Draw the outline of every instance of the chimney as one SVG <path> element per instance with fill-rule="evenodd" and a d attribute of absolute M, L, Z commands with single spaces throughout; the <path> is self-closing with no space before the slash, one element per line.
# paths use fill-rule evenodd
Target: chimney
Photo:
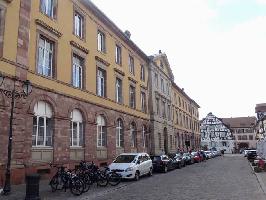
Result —
<path fill-rule="evenodd" d="M 159 50 L 159 54 L 163 53 L 161 52 L 163 51 Z"/>
<path fill-rule="evenodd" d="M 131 36 L 131 34 L 127 29 L 124 33 L 129 40 Z"/>

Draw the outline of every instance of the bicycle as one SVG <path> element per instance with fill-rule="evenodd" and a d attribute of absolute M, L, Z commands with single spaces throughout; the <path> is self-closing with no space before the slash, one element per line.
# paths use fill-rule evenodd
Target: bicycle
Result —
<path fill-rule="evenodd" d="M 82 194 L 84 190 L 84 184 L 82 180 L 75 174 L 70 170 L 68 169 L 66 172 L 66 167 L 53 165 L 50 164 L 51 167 L 55 167 L 57 168 L 57 172 L 56 173 L 52 178 L 49 183 L 52 189 L 52 192 L 55 192 L 56 190 L 60 190 L 64 189 L 66 193 L 66 189 L 69 188 L 72 194 L 78 196 Z"/>

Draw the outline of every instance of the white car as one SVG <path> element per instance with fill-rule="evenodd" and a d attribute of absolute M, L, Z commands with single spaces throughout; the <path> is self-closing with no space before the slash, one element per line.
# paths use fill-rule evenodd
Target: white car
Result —
<path fill-rule="evenodd" d="M 140 176 L 146 175 L 147 174 L 151 176 L 152 176 L 152 161 L 147 153 L 123 153 L 116 157 L 116 158 L 109 166 L 109 170 L 114 170 L 122 176 L 122 178 L 127 179 L 133 179 L 138 180 Z"/>

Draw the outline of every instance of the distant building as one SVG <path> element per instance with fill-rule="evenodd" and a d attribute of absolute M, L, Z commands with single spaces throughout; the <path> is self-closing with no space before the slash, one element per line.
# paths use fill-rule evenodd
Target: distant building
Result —
<path fill-rule="evenodd" d="M 221 118 L 221 119 L 226 126 L 229 127 L 233 135 L 233 137 L 235 141 L 235 147 L 238 153 L 240 149 L 249 148 L 256 148 L 256 132 L 255 130 L 256 120 L 257 122 L 256 117 L 252 116 L 253 117 L 246 117 L 226 118 Z"/>
<path fill-rule="evenodd" d="M 233 136 L 229 128 L 224 124 L 222 120 L 211 113 L 210 113 L 206 116 L 207 117 L 202 119 L 200 127 L 201 137 L 201 146 L 208 149 L 225 150 L 225 153 L 232 153 L 234 150 L 234 145 Z"/>

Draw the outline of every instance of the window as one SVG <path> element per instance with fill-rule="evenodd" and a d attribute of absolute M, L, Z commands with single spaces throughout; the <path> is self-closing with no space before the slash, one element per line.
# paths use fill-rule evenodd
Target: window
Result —
<path fill-rule="evenodd" d="M 130 129 L 131 141 L 131 146 L 135 148 L 137 144 L 137 138 L 136 131 L 136 127 L 135 123 L 131 123 L 130 125 Z"/>
<path fill-rule="evenodd" d="M 167 108 L 168 120 L 171 120 L 171 108 L 169 104 Z"/>
<path fill-rule="evenodd" d="M 41 146 L 45 147 L 46 146 L 51 147 L 52 145 L 52 137 L 53 133 L 52 124 L 52 110 L 49 104 L 43 101 L 40 101 L 35 104 L 34 108 L 33 127 L 32 142 L 32 146 Z"/>
<path fill-rule="evenodd" d="M 174 136 L 170 135 L 170 146 L 171 150 L 173 146 L 173 137 Z"/>
<path fill-rule="evenodd" d="M 179 113 L 177 109 L 176 114 L 176 124 L 180 125 L 179 124 Z"/>
<path fill-rule="evenodd" d="M 178 97 L 179 103 L 179 107 L 181 107 L 181 99 L 182 98 Z"/>
<path fill-rule="evenodd" d="M 165 109 L 166 104 L 163 100 L 162 102 L 162 117 L 165 118 L 166 118 L 166 107 Z"/>
<path fill-rule="evenodd" d="M 163 63 L 160 59 L 160 67 L 163 68 Z"/>
<path fill-rule="evenodd" d="M 169 85 L 170 84 L 166 83 L 166 92 L 168 96 L 169 94 L 170 91 L 169 90 Z"/>
<path fill-rule="evenodd" d="M 115 60 L 116 64 L 121 65 L 122 63 L 122 50 L 120 46 L 118 45 L 116 45 L 115 54 Z"/>
<path fill-rule="evenodd" d="M 54 69 L 54 61 L 54 42 L 53 42 L 46 38 L 41 35 L 40 35 L 38 47 L 38 73 L 45 76 L 52 77 L 53 77 Z"/>
<path fill-rule="evenodd" d="M 145 92 L 141 92 L 141 110 L 144 112 L 146 112 L 146 96 Z"/>
<path fill-rule="evenodd" d="M 249 135 L 249 140 L 253 140 L 253 135 Z"/>
<path fill-rule="evenodd" d="M 56 6 L 55 4 L 55 0 L 41 0 L 41 12 L 53 18 L 55 14 L 55 10 Z"/>
<path fill-rule="evenodd" d="M 158 74 L 156 73 L 155 72 L 154 77 L 155 86 L 157 89 L 159 84 L 158 79 Z"/>
<path fill-rule="evenodd" d="M 122 80 L 118 78 L 116 78 L 116 87 L 115 85 L 116 89 L 116 102 L 121 103 L 122 103 Z"/>
<path fill-rule="evenodd" d="M 134 75 L 135 74 L 134 65 L 134 58 L 133 57 L 129 55 L 129 72 Z"/>
<path fill-rule="evenodd" d="M 117 120 L 116 131 L 116 147 L 123 147 L 124 145 L 124 134 L 123 121 L 120 119 Z"/>
<path fill-rule="evenodd" d="M 129 100 L 129 105 L 131 108 L 135 108 L 136 107 L 135 102 L 135 86 L 134 88 L 131 84 L 129 88 L 129 94 L 130 92 L 129 97 L 130 97 Z"/>
<path fill-rule="evenodd" d="M 102 32 L 98 30 L 98 35 L 97 39 L 98 43 L 97 42 L 98 46 L 98 51 L 100 51 L 105 53 L 106 49 L 105 40 L 105 34 Z"/>
<path fill-rule="evenodd" d="M 82 116 L 80 112 L 76 109 L 74 109 L 71 113 L 71 117 L 70 115 L 71 121 L 71 132 L 70 145 L 73 147 L 82 147 L 83 145 L 83 129 Z"/>
<path fill-rule="evenodd" d="M 144 65 L 141 65 L 141 68 L 140 77 L 142 81 L 145 81 L 145 70 Z"/>
<path fill-rule="evenodd" d="M 242 140 L 247 140 L 247 135 L 243 135 L 242 138 Z"/>
<path fill-rule="evenodd" d="M 75 11 L 74 20 L 74 34 L 79 37 L 83 39 L 84 37 L 84 18 L 80 13 L 76 12 Z"/>
<path fill-rule="evenodd" d="M 147 143 L 146 145 L 147 141 L 147 131 L 146 126 L 143 125 L 142 128 L 142 140 L 144 149 L 146 146 L 147 148 Z"/>
<path fill-rule="evenodd" d="M 106 97 L 106 71 L 98 67 L 97 74 L 97 95 L 104 97 Z"/>
<path fill-rule="evenodd" d="M 161 137 L 161 133 L 158 133 L 158 144 L 160 150 L 162 147 Z"/>
<path fill-rule="evenodd" d="M 227 145 L 227 143 L 223 141 L 222 144 L 222 146 L 226 147 Z"/>
<path fill-rule="evenodd" d="M 159 102 L 159 98 L 156 98 L 156 114 L 159 115 L 160 115 L 160 111 Z"/>
<path fill-rule="evenodd" d="M 103 116 L 99 115 L 97 118 L 97 147 L 106 147 L 107 134 L 106 123 L 106 122 Z"/>
<path fill-rule="evenodd" d="M 238 135 L 238 140 L 241 140 L 241 135 Z"/>
<path fill-rule="evenodd" d="M 74 87 L 82 88 L 83 86 L 83 65 L 84 61 L 83 58 L 82 58 L 75 54 L 73 54 L 73 66 L 72 83 Z"/>
<path fill-rule="evenodd" d="M 164 83 L 164 79 L 162 77 L 161 80 L 161 90 L 164 94 L 165 90 Z"/>

